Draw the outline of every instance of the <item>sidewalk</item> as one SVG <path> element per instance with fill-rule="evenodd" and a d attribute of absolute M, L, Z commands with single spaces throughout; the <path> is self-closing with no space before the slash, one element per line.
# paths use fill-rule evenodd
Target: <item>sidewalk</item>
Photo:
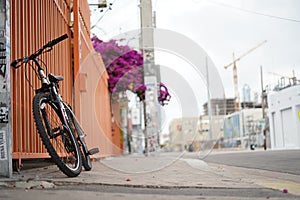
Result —
<path fill-rule="evenodd" d="M 15 173 L 11 179 L 0 179 L 0 186 L 4 186 L 20 188 L 27 188 L 38 187 L 47 188 L 56 187 L 62 185 L 79 184 L 127 186 L 132 187 L 171 188 L 184 188 L 186 187 L 199 188 L 271 188 L 281 190 L 283 186 L 289 186 L 289 193 L 297 195 L 300 195 L 300 181 L 299 176 L 267 171 L 241 168 L 210 163 L 207 163 L 199 159 L 184 158 L 182 155 L 173 153 L 160 153 L 162 154 L 152 155 L 146 157 L 142 155 L 127 155 L 123 156 L 106 158 L 99 161 L 93 162 L 93 170 L 88 172 L 84 171 L 76 178 L 68 178 L 54 165 L 41 168 L 22 170 L 19 174 Z"/>

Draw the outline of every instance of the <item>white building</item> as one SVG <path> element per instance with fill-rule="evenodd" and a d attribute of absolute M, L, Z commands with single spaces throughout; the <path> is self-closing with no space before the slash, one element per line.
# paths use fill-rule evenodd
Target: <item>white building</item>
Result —
<path fill-rule="evenodd" d="M 270 129 L 271 149 L 300 149 L 300 85 L 294 85 L 296 86 L 289 87 L 276 92 L 273 92 L 268 95 L 269 117 L 270 125 Z"/>

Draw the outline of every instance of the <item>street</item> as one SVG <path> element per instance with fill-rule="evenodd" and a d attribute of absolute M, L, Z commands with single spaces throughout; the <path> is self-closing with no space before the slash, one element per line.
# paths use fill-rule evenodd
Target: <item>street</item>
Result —
<path fill-rule="evenodd" d="M 197 153 L 187 153 L 182 154 L 170 153 L 162 153 L 147 157 L 140 155 L 128 155 L 117 157 L 106 158 L 93 163 L 94 169 L 89 172 L 83 172 L 78 178 L 67 178 L 53 165 L 49 161 L 38 164 L 38 162 L 24 163 L 24 169 L 19 173 L 14 173 L 13 179 L 0 181 L 0 199 L 53 199 L 57 198 L 84 199 L 194 199 L 300 199 L 300 182 L 298 165 L 299 161 L 299 150 L 287 151 L 259 151 L 235 151 L 231 152 L 213 151 L 203 161 L 198 158 Z"/>
<path fill-rule="evenodd" d="M 217 163 L 227 165 L 242 167 L 248 168 L 268 170 L 273 171 L 298 175 L 300 175 L 300 150 L 274 150 L 276 151 L 268 150 L 266 151 L 260 150 L 258 151 L 238 152 L 226 153 L 222 154 L 222 153 L 216 154 L 218 153 L 213 153 L 207 156 L 203 161 Z"/>

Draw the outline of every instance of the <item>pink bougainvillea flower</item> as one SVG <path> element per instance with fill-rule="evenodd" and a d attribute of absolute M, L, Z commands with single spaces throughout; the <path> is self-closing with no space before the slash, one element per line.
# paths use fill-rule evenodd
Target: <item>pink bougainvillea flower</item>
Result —
<path fill-rule="evenodd" d="M 137 94 L 141 101 L 145 100 L 145 93 L 147 88 L 144 84 L 144 80 L 143 76 L 144 72 L 143 63 L 143 54 L 131 48 L 127 45 L 119 45 L 117 40 L 111 40 L 107 42 L 104 41 L 95 36 L 94 35 L 91 39 L 94 48 L 96 52 L 100 53 L 105 66 L 109 77 L 108 84 L 108 88 L 111 93 L 120 92 L 124 91 L 128 89 Z M 160 88 L 158 100 L 161 105 L 166 105 L 166 102 L 170 100 L 171 97 L 166 86 L 160 82 L 159 88 Z"/>
<path fill-rule="evenodd" d="M 171 96 L 168 91 L 168 89 L 161 81 L 159 87 L 160 87 L 160 91 L 159 94 L 160 94 L 158 98 L 159 103 L 163 106 L 167 104 L 167 102 L 169 102 L 171 98 Z"/>

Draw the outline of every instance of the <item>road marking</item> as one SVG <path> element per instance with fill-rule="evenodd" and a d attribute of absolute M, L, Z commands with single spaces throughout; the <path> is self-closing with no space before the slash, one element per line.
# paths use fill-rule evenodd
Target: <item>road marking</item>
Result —
<path fill-rule="evenodd" d="M 260 183 L 255 183 L 261 186 L 278 190 L 283 191 L 283 189 L 287 189 L 289 194 L 300 195 L 300 183 L 290 182 L 258 182 Z"/>

